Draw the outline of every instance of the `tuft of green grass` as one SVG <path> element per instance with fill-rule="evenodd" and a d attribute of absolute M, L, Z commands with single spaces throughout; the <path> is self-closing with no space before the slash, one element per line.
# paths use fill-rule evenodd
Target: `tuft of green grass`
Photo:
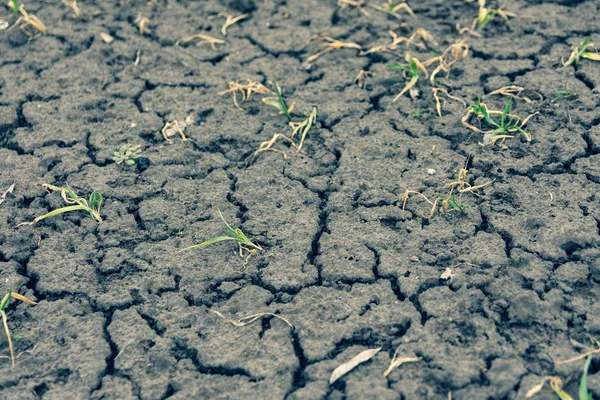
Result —
<path fill-rule="evenodd" d="M 531 135 L 522 129 L 522 127 L 527 120 L 527 119 L 521 123 L 518 117 L 515 118 L 510 115 L 510 110 L 512 106 L 512 98 L 510 98 L 504 109 L 500 114 L 500 118 L 499 121 L 493 119 L 490 112 L 485 104 L 484 105 L 479 98 L 476 104 L 468 107 L 468 110 L 474 114 L 479 119 L 483 119 L 491 129 L 485 132 L 486 137 L 484 141 L 487 143 L 494 143 L 499 138 L 512 137 L 510 133 L 519 132 L 528 142 L 531 141 Z M 494 114 L 498 114 L 500 112 L 495 111 Z"/>
<path fill-rule="evenodd" d="M 4 297 L 0 303 L 0 314 L 2 318 L 4 329 L 7 335 L 9 346 L 11 362 L 13 368 L 15 365 L 15 360 L 10 331 L 8 327 L 8 319 L 5 310 L 11 298 L 19 300 L 31 305 L 35 305 L 38 304 L 17 293 L 14 293 L 12 288 L 10 288 L 8 293 Z"/>
<path fill-rule="evenodd" d="M 586 39 L 579 43 L 579 45 L 573 47 L 573 50 L 569 57 L 567 61 L 563 63 L 563 66 L 569 66 L 578 64 L 581 58 L 584 58 L 596 61 L 600 61 L 600 53 L 588 51 L 588 48 L 595 46 L 591 41 L 591 37 L 587 37 Z"/>
<path fill-rule="evenodd" d="M 99 223 L 102 222 L 100 211 L 103 201 L 102 195 L 97 191 L 92 192 L 88 200 L 78 197 L 72 189 L 68 185 L 64 188 L 48 184 L 43 185 L 47 190 L 60 191 L 63 199 L 69 206 L 57 209 L 36 218 L 30 222 L 24 222 L 17 225 L 17 226 L 28 225 L 32 225 L 44 219 L 68 212 L 75 211 L 85 211 L 89 213 L 90 217 Z"/>
<path fill-rule="evenodd" d="M 263 98 L 262 101 L 267 105 L 272 106 L 278 109 L 280 113 L 286 115 L 287 117 L 291 117 L 291 113 L 294 107 L 295 103 L 288 107 L 282 95 L 281 90 L 274 76 L 272 76 L 272 79 L 275 91 L 277 97 L 273 98 L 274 97 Z"/>
<path fill-rule="evenodd" d="M 199 244 L 182 249 L 180 252 L 199 248 L 216 243 L 224 241 L 237 241 L 239 248 L 240 256 L 243 256 L 243 252 L 245 251 L 249 252 L 249 256 L 256 254 L 257 250 L 263 250 L 260 246 L 252 242 L 243 232 L 240 228 L 234 229 L 226 222 L 219 208 L 218 210 L 217 208 L 219 216 L 225 225 L 228 232 L 231 236 L 217 236 L 207 240 Z"/>
<path fill-rule="evenodd" d="M 118 151 L 113 152 L 113 156 L 112 158 L 114 162 L 118 165 L 124 163 L 131 165 L 135 164 L 135 159 L 141 157 L 141 152 L 140 145 L 135 145 L 137 146 L 127 144 L 120 147 Z"/>

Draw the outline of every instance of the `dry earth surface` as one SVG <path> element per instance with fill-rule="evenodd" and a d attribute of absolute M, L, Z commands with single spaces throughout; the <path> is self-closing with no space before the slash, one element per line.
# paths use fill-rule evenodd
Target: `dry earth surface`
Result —
<path fill-rule="evenodd" d="M 584 59 L 575 67 L 561 67 L 574 45 L 597 32 L 600 1 L 505 1 L 504 8 L 527 18 L 495 19 L 477 37 L 458 33 L 455 25 L 468 26 L 477 14 L 477 2 L 435 0 L 409 1 L 415 17 L 400 9 L 400 20 L 373 8 L 341 10 L 335 0 L 81 1 L 79 18 L 60 1 L 27 1 L 26 8 L 44 22 L 48 34 L 31 40 L 18 28 L 0 31 L 0 192 L 16 184 L 0 208 L 0 280 L 3 295 L 10 287 L 38 303 L 35 307 L 13 300 L 6 309 L 18 359 L 13 369 L 8 358 L 1 359 L 0 397 L 4 399 L 367 399 L 457 399 L 519 399 L 545 375 L 573 376 L 566 390 L 575 396 L 583 362 L 555 364 L 584 352 L 575 344 L 600 335 L 600 64 Z M 532 104 L 515 97 L 512 112 L 522 117 L 539 111 L 526 125 L 533 141 L 514 138 L 496 146 L 480 147 L 482 136 L 462 126 L 463 104 L 449 99 L 439 118 L 430 88 L 441 87 L 472 105 L 481 96 L 491 109 L 503 109 L 508 97 L 487 94 L 513 83 L 534 92 Z M 288 153 L 266 152 L 253 156 L 260 142 L 289 129 L 287 118 L 254 97 L 236 109 L 230 95 L 219 96 L 229 81 L 256 80 L 272 88 L 271 76 L 277 77 L 297 121 L 315 104 L 320 114 L 300 153 L 281 142 L 276 146 Z M 405 50 L 422 60 L 466 37 L 470 54 L 431 82 L 421 78 L 416 99 L 406 94 L 392 104 L 405 82 L 400 71 L 388 69 L 390 63 L 403 62 Z M 98 189 L 105 198 L 100 225 L 82 213 L 69 213 L 16 229 L 16 225 L 64 205 L 59 193 L 47 193 L 41 184 L 70 185 L 82 196 Z M 401 197 L 408 188 L 434 199 L 467 163 L 469 184 L 494 183 L 462 198 L 467 209 L 425 218 L 430 206 L 418 196 L 411 196 L 403 210 Z M 307 65 L 306 59 L 323 47 L 309 38 L 321 34 L 369 48 L 390 43 L 389 29 L 407 37 L 418 28 L 425 28 L 438 43 L 416 41 L 390 52 L 360 55 L 357 49 L 333 50 Z M 180 254 L 177 250 L 225 232 L 217 210 L 264 248 L 244 266 L 231 241 Z M 381 352 L 332 385 L 327 382 L 333 369 L 367 348 L 383 347 Z M 114 164 L 112 154 L 124 144 L 141 145 L 143 156 L 132 166 Z M 295 328 L 269 315 L 245 327 L 235 327 L 208 310 L 236 319 L 262 311 L 288 318 Z M 169 144 L 160 133 L 165 123 L 190 117 L 185 142 L 175 135 Z M 199 32 L 224 40 L 214 48 L 177 41 Z M 382 377 L 397 347 L 401 356 L 422 358 Z M 600 396 L 600 361 L 592 362 L 589 389 Z M 221 35 L 222 14 L 250 14 Z M 353 82 L 360 69 L 374 73 L 363 89 Z M 556 399 L 547 385 L 534 399 Z M 143 35 L 136 21 L 140 14 L 150 20 Z M 1 332 L 0 351 L 9 356 L 6 334 Z M 556 91 L 570 89 L 574 95 L 558 99 Z M 115 40 L 107 44 L 99 34 L 109 33 Z M 453 279 L 439 278 L 450 266 Z"/>

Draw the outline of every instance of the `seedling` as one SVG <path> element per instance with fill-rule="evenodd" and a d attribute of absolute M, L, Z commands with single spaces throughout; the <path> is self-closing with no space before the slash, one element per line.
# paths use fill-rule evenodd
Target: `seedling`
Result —
<path fill-rule="evenodd" d="M 483 30 L 495 17 L 496 15 L 500 16 L 506 23 L 509 19 L 509 17 L 516 17 L 517 15 L 511 12 L 505 11 L 500 7 L 496 9 L 488 9 L 486 6 L 486 0 L 478 0 L 479 7 L 478 16 L 473 22 L 471 29 L 474 29 L 478 25 L 479 30 Z"/>
<path fill-rule="evenodd" d="M 566 62 L 563 62 L 563 66 L 577 65 L 582 57 L 584 58 L 596 61 L 600 61 L 600 54 L 596 52 L 592 52 L 588 51 L 588 48 L 595 48 L 594 44 L 591 41 L 591 37 L 588 37 L 583 41 L 577 46 L 574 46 L 569 58 Z"/>
<path fill-rule="evenodd" d="M 292 132 L 289 137 L 280 133 L 274 134 L 271 139 L 260 143 L 259 148 L 254 154 L 255 156 L 264 151 L 273 151 L 282 153 L 285 159 L 287 159 L 287 154 L 283 151 L 277 149 L 273 147 L 276 143 L 278 139 L 280 139 L 288 142 L 300 152 L 302 148 L 305 139 L 310 129 L 316 121 L 317 115 L 317 107 L 313 106 L 311 113 L 306 115 L 306 119 L 300 122 L 289 122 L 289 126 L 292 128 Z M 299 132 L 301 136 L 300 143 L 296 144 L 294 138 Z"/>
<path fill-rule="evenodd" d="M 267 105 L 272 106 L 278 109 L 280 113 L 285 115 L 291 118 L 291 113 L 295 105 L 295 101 L 288 109 L 288 107 L 284 100 L 279 86 L 276 81 L 274 75 L 272 78 L 273 84 L 277 97 L 273 97 L 263 98 L 262 101 Z"/>
<path fill-rule="evenodd" d="M 225 17 L 226 19 L 225 23 L 222 25 L 221 30 L 221 34 L 224 36 L 228 35 L 227 34 L 227 28 L 248 17 L 250 15 L 248 14 L 242 14 L 235 17 L 231 15 L 223 13 L 219 13 L 218 15 L 211 17 L 209 17 L 209 20 L 212 20 L 218 17 Z"/>
<path fill-rule="evenodd" d="M 141 157 L 141 152 L 140 145 L 135 146 L 127 144 L 120 147 L 118 151 L 113 152 L 113 156 L 112 158 L 114 162 L 118 165 L 124 162 L 129 165 L 134 165 L 137 158 Z"/>
<path fill-rule="evenodd" d="M 246 84 L 241 84 L 237 82 L 232 81 L 228 82 L 229 89 L 221 92 L 220 91 L 219 95 L 224 95 L 228 93 L 232 93 L 233 101 L 235 105 L 238 109 L 243 110 L 240 106 L 237 99 L 237 95 L 239 92 L 242 98 L 242 103 L 250 99 L 253 93 L 264 94 L 273 94 L 273 92 L 262 84 L 256 81 L 248 80 Z"/>
<path fill-rule="evenodd" d="M 213 50 L 216 50 L 216 44 L 222 44 L 226 43 L 224 40 L 218 39 L 211 36 L 204 34 L 200 33 L 198 34 L 189 36 L 183 38 L 178 41 L 185 43 L 195 40 L 195 39 L 199 39 L 198 43 L 195 45 L 200 46 L 204 44 L 209 44 Z"/>
<path fill-rule="evenodd" d="M 428 73 L 425 67 L 421 64 L 417 58 L 411 57 L 409 53 L 406 53 L 406 59 L 410 64 L 407 66 L 396 63 L 389 66 L 389 68 L 403 71 L 403 75 L 406 79 L 410 79 L 401 92 L 394 98 L 392 102 L 396 102 L 403 94 L 411 90 L 416 84 L 420 78 L 419 71 L 420 70 L 424 73 L 426 78 L 428 77 Z"/>
<path fill-rule="evenodd" d="M 356 1 L 352 0 L 337 0 L 337 3 L 341 10 L 344 10 L 349 7 L 353 7 L 356 10 L 360 11 L 363 15 L 368 16 L 369 16 L 369 13 L 362 7 L 366 4 L 366 0 L 360 0 Z"/>
<path fill-rule="evenodd" d="M 414 190 L 406 190 L 401 199 L 403 203 L 402 209 L 404 210 L 410 194 L 415 194 L 421 197 L 432 206 L 428 215 L 422 212 L 420 212 L 423 218 L 430 219 L 438 208 L 438 204 L 441 204 L 439 211 L 441 215 L 454 211 L 464 212 L 468 207 L 462 203 L 462 197 L 463 193 L 471 193 L 476 196 L 478 196 L 476 191 L 493 183 L 496 180 L 493 180 L 483 184 L 472 186 L 465 180 L 468 172 L 466 168 L 467 160 L 463 168 L 459 172 L 456 180 L 449 183 L 444 186 L 445 188 L 449 188 L 448 194 L 443 196 L 441 195 L 437 197 L 433 202 L 423 194 Z"/>
<path fill-rule="evenodd" d="M 13 292 L 12 287 L 5 296 L 0 304 L 0 313 L 2 318 L 4 329 L 6 333 L 9 345 L 10 355 L 13 369 L 15 365 L 15 360 L 13 347 L 11 337 L 10 331 L 8 327 L 8 319 L 5 310 L 11 298 L 19 300 L 31 305 L 36 305 L 37 303 L 32 301 L 21 295 Z"/>
<path fill-rule="evenodd" d="M 511 97 L 503 111 L 493 110 L 488 110 L 487 105 L 483 103 L 478 99 L 477 104 L 467 107 L 467 114 L 461 120 L 464 126 L 478 133 L 484 134 L 483 143 L 479 143 L 484 146 L 493 145 L 499 140 L 503 141 L 508 138 L 513 138 L 515 133 L 521 134 L 528 142 L 531 141 L 531 135 L 523 129 L 524 125 L 534 116 L 538 114 L 537 112 L 530 115 L 522 121 L 518 116 L 509 113 L 512 105 L 512 99 Z M 468 122 L 472 114 L 480 120 L 484 120 L 490 129 L 484 131 L 472 125 Z M 500 115 L 500 120 L 497 121 L 492 118 L 492 115 Z"/>
<path fill-rule="evenodd" d="M 405 2 L 395 5 L 393 0 L 388 0 L 388 2 L 381 6 L 369 3 L 370 6 L 376 9 L 384 12 L 391 16 L 393 16 L 397 18 L 401 18 L 400 13 L 399 15 L 397 11 L 404 10 L 409 13 L 414 19 L 415 15 L 412 10 Z"/>
<path fill-rule="evenodd" d="M 560 101 L 577 97 L 577 93 L 574 90 L 566 88 L 566 89 L 559 90 L 553 91 L 553 94 L 552 103 L 556 103 Z"/>
<path fill-rule="evenodd" d="M 446 101 L 444 98 L 440 98 L 438 92 L 444 93 L 447 97 L 460 102 L 466 107 L 467 103 L 463 100 L 457 97 L 450 95 L 446 89 L 442 88 L 432 88 L 433 96 L 435 100 L 436 104 L 436 110 L 440 118 L 441 116 L 442 118 L 441 108 L 446 106 Z"/>
<path fill-rule="evenodd" d="M 250 257 L 256 254 L 258 250 L 262 251 L 263 249 L 258 245 L 253 243 L 239 228 L 235 229 L 231 228 L 229 224 L 225 221 L 221 211 L 217 208 L 219 216 L 225 225 L 227 230 L 232 236 L 220 236 L 214 237 L 203 242 L 180 250 L 180 252 L 200 248 L 212 244 L 224 241 L 236 241 L 238 244 L 240 257 L 244 257 L 244 251 L 248 253 L 245 261 L 247 262 Z"/>
<path fill-rule="evenodd" d="M 306 119 L 301 122 L 290 122 L 289 124 L 293 131 L 291 135 L 291 139 L 293 140 L 295 135 L 301 131 L 301 139 L 299 144 L 297 147 L 297 151 L 300 152 L 302 148 L 303 144 L 308 132 L 316 121 L 317 115 L 317 107 L 313 106 L 311 113 L 306 114 Z"/>
<path fill-rule="evenodd" d="M 28 225 L 32 225 L 44 219 L 68 212 L 75 211 L 85 211 L 89 213 L 90 217 L 99 223 L 102 222 L 100 211 L 103 201 L 102 195 L 97 191 L 93 191 L 88 200 L 78 197 L 68 185 L 64 188 L 48 184 L 42 184 L 49 191 L 60 191 L 63 199 L 69 206 L 54 210 L 42 216 L 37 217 L 32 221 L 18 224 L 17 226 Z"/>
<path fill-rule="evenodd" d="M 31 39 L 34 39 L 46 33 L 46 29 L 44 25 L 38 17 L 32 14 L 28 14 L 25 9 L 25 7 L 22 3 L 18 8 L 18 10 L 21 15 L 13 25 L 6 30 L 9 30 L 18 25 L 22 31 Z M 16 5 L 16 1 L 10 3 L 12 12 L 14 12 L 14 8 Z M 32 27 L 36 31 L 31 32 L 28 27 Z"/>
<path fill-rule="evenodd" d="M 315 40 L 326 42 L 324 45 L 325 48 L 317 53 L 309 57 L 306 61 L 307 65 L 308 64 L 325 54 L 331 51 L 338 49 L 345 48 L 349 48 L 361 50 L 363 48 L 356 43 L 350 42 L 342 42 L 338 40 L 329 37 L 325 35 L 313 37 L 310 41 Z"/>

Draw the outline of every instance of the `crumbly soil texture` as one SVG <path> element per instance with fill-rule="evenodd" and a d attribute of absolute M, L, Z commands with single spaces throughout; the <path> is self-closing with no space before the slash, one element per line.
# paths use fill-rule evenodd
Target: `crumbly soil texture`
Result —
<path fill-rule="evenodd" d="M 562 67 L 573 47 L 592 34 L 600 9 L 599 1 L 505 1 L 501 6 L 519 16 L 506 23 L 498 16 L 476 36 L 455 27 L 469 27 L 478 10 L 477 2 L 436 0 L 408 1 L 416 17 L 400 9 L 400 19 L 369 6 L 341 8 L 335 0 L 81 1 L 78 15 L 63 2 L 26 1 L 25 9 L 45 23 L 47 34 L 31 39 L 18 27 L 0 30 L 0 194 L 14 184 L 0 208 L 0 285 L 3 295 L 11 288 L 39 303 L 34 306 L 13 300 L 6 309 L 17 360 L 11 369 L 7 336 L 0 330 L 1 399 L 449 399 L 520 399 L 545 376 L 571 377 L 564 389 L 575 398 L 584 361 L 556 364 L 585 352 L 591 337 L 600 337 L 600 63 L 583 59 L 575 66 Z M 439 87 L 470 105 L 480 98 L 493 110 L 503 110 L 509 97 L 489 94 L 511 84 L 526 90 L 514 98 L 511 113 L 523 117 L 538 112 L 526 125 L 531 143 L 519 136 L 482 148 L 483 135 L 461 125 L 466 106 L 447 96 L 438 117 L 431 88 Z M 290 134 L 289 119 L 261 101 L 260 93 L 235 108 L 231 94 L 219 95 L 232 82 L 258 81 L 272 89 L 275 76 L 288 104 L 296 103 L 290 120 L 298 122 L 316 105 L 319 114 L 300 152 L 282 140 L 274 146 L 283 152 L 253 153 L 276 133 Z M 413 91 L 392 102 L 408 80 L 388 65 L 405 62 L 405 51 L 423 61 L 465 37 L 470 53 L 432 83 L 422 76 Z M 29 226 L 16 226 L 65 205 L 59 193 L 45 191 L 41 184 L 70 185 L 82 198 L 97 190 L 104 196 L 101 224 L 80 212 L 65 213 Z M 464 209 L 428 216 L 431 205 L 414 193 L 402 207 L 405 190 L 418 191 L 431 200 L 448 193 L 447 185 L 466 166 L 469 185 L 488 185 L 460 197 Z M 391 43 L 390 29 L 407 38 L 422 27 L 435 39 L 402 43 L 394 50 L 361 55 L 357 48 L 335 49 L 308 63 L 326 42 L 311 39 L 320 34 L 367 49 Z M 187 252 L 181 249 L 227 233 L 217 211 L 264 249 L 244 263 L 234 242 L 223 242 Z M 383 347 L 377 355 L 330 385 L 332 371 L 364 350 Z M 132 165 L 114 163 L 112 154 L 125 144 L 141 146 L 142 156 Z M 587 383 L 595 398 L 600 395 L 600 360 L 594 359 Z M 233 320 L 259 313 L 277 314 L 295 326 L 267 314 L 247 326 L 236 326 L 213 312 Z M 186 137 L 163 138 L 162 127 L 180 120 Z M 396 349 L 399 357 L 419 357 L 383 377 Z M 213 46 L 180 39 L 200 33 L 225 41 Z M 221 33 L 226 14 L 248 16 Z M 353 81 L 361 69 L 373 73 L 361 87 Z M 555 399 L 547 385 L 533 398 Z M 6 21 L 15 22 L 8 8 L 2 11 Z M 140 33 L 141 17 L 149 19 Z"/>

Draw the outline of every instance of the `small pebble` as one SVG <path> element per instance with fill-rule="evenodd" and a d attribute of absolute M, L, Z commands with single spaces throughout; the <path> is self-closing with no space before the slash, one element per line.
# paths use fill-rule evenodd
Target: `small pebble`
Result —
<path fill-rule="evenodd" d="M 435 169 L 431 169 L 431 168 L 427 170 L 427 173 L 430 175 L 436 174 L 434 173 L 436 172 Z"/>

